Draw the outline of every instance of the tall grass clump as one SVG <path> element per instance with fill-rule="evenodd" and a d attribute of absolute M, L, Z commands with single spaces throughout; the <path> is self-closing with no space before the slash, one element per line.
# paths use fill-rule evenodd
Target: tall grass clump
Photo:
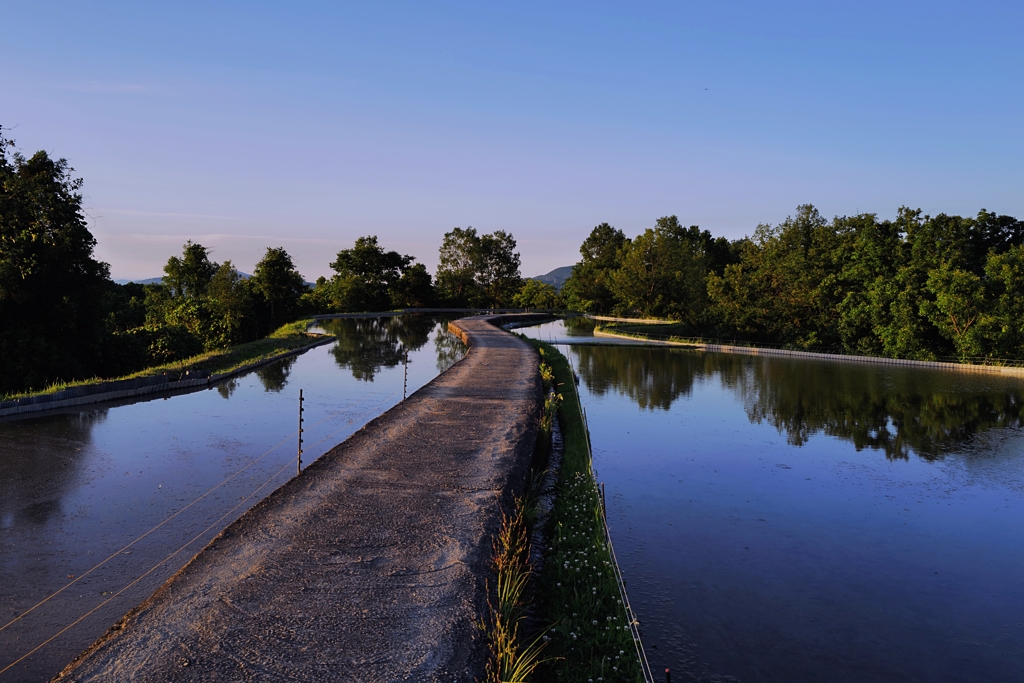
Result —
<path fill-rule="evenodd" d="M 538 670 L 539 680 L 587 683 L 598 681 L 625 681 L 631 683 L 644 680 L 626 609 L 620 596 L 611 551 L 605 537 L 602 504 L 592 472 L 587 432 L 580 408 L 575 380 L 567 360 L 555 347 L 536 340 L 526 339 L 537 348 L 550 372 L 564 444 L 564 452 L 553 513 L 547 535 L 549 547 L 545 549 L 544 568 L 539 579 L 538 607 L 541 622 L 553 625 L 547 636 L 548 658 Z"/>
<path fill-rule="evenodd" d="M 489 618 L 484 628 L 488 636 L 489 654 L 485 679 L 487 683 L 527 683 L 541 662 L 541 654 L 546 644 L 542 634 L 532 635 L 523 633 L 533 574 L 530 564 L 530 545 L 525 513 L 527 504 L 522 498 L 516 498 L 512 514 L 503 514 L 500 530 L 494 541 L 492 560 L 496 578 L 496 591 L 488 596 Z"/>

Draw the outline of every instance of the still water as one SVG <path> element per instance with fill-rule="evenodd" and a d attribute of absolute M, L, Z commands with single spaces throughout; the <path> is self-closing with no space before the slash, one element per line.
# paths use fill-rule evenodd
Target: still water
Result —
<path fill-rule="evenodd" d="M 439 318 L 407 317 L 325 320 L 320 326 L 339 340 L 204 391 L 121 404 L 99 404 L 76 410 L 0 422 L 0 628 L 0 670 L 70 625 L 67 631 L 0 676 L 0 682 L 48 680 L 127 611 L 142 601 L 228 524 L 295 474 L 298 396 L 301 387 L 305 398 L 304 465 L 309 463 L 402 399 L 406 351 L 408 355 L 408 392 L 413 392 L 462 357 L 464 348 Z M 30 608 L 63 588 L 68 588 L 29 613 Z"/>
<path fill-rule="evenodd" d="M 993 376 L 695 352 L 681 349 L 576 345 L 562 347 L 581 375 L 581 399 L 588 412 L 599 479 L 605 482 L 613 537 L 655 672 L 671 666 L 674 681 L 951 681 L 1024 682 L 1024 381 Z M 589 332 L 559 322 L 520 331 L 547 340 L 578 343 Z"/>

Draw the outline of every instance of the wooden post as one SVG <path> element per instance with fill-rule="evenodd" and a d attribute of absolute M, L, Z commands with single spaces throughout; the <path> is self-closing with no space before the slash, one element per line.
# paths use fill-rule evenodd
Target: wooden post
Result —
<path fill-rule="evenodd" d="M 403 389 L 403 401 L 406 399 L 407 395 L 408 364 L 408 352 L 407 347 L 404 351 L 404 366 Z"/>
<path fill-rule="evenodd" d="M 303 431 L 303 392 L 300 388 L 299 403 L 298 437 L 297 468 L 297 477 L 301 472 L 302 463 L 301 456 L 303 452 L 302 447 L 303 437 L 302 439 Z"/>

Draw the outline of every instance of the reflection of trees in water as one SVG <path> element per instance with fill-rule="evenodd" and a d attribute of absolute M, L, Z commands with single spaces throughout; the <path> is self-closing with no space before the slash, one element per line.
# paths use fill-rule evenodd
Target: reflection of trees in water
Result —
<path fill-rule="evenodd" d="M 435 348 L 437 355 L 437 368 L 440 373 L 445 371 L 457 362 L 464 356 L 466 348 L 463 342 L 453 334 L 447 330 L 447 325 L 442 324 L 439 328 L 438 332 L 435 337 Z"/>
<path fill-rule="evenodd" d="M 883 450 L 888 458 L 906 458 L 913 452 L 929 460 L 961 447 L 977 435 L 994 428 L 1019 428 L 1024 426 L 1024 393 L 1016 384 L 997 377 L 958 375 L 947 372 L 722 354 L 704 354 L 684 351 L 619 347 L 573 347 L 581 376 L 590 391 L 601 396 L 612 389 L 628 397 L 644 409 L 668 409 L 679 396 L 689 394 L 695 381 L 714 376 L 742 399 L 749 420 L 769 423 L 785 434 L 790 445 L 802 446 L 816 432 L 851 441 L 857 449 L 868 448 Z"/>
<path fill-rule="evenodd" d="M 16 526 L 26 524 L 43 524 L 61 513 L 61 500 L 75 485 L 85 457 L 92 442 L 92 427 L 106 419 L 108 411 L 100 409 L 71 414 L 58 414 L 39 418 L 0 423 L 0 518 L 11 518 Z"/>
<path fill-rule="evenodd" d="M 593 320 L 584 316 L 565 317 L 562 322 L 568 336 L 592 336 L 597 323 Z"/>
<path fill-rule="evenodd" d="M 234 377 L 217 385 L 216 386 L 216 390 L 221 397 L 228 400 L 230 397 L 238 387 L 238 377 Z"/>
<path fill-rule="evenodd" d="M 286 385 L 292 367 L 298 358 L 295 355 L 282 360 L 257 369 L 256 373 L 262 384 L 266 392 L 281 392 Z"/>
<path fill-rule="evenodd" d="M 372 381 L 381 368 L 391 368 L 403 363 L 405 350 L 414 351 L 425 345 L 432 330 L 438 325 L 434 319 L 420 315 L 405 315 L 389 317 L 367 318 L 348 318 L 324 320 L 319 324 L 326 332 L 336 336 L 337 341 L 330 349 L 339 367 L 350 370 L 357 380 Z"/>
<path fill-rule="evenodd" d="M 885 451 L 887 458 L 907 458 L 911 452 L 931 460 L 962 446 L 976 435 L 994 428 L 1018 428 L 1024 425 L 1021 390 L 996 378 L 958 376 L 945 372 L 859 366 L 854 364 L 809 362 L 774 359 L 751 362 L 736 384 L 750 419 L 757 422 L 766 421 L 787 435 L 789 443 L 802 446 L 813 433 L 819 432 L 851 441 L 858 450 L 866 447 Z"/>
<path fill-rule="evenodd" d="M 662 349 L 608 345 L 604 346 L 573 346 L 572 350 L 577 359 L 579 373 L 591 392 L 601 396 L 613 389 L 627 396 L 644 409 L 656 409 L 668 410 L 676 399 L 691 392 L 695 376 L 699 368 L 686 360 L 672 358 Z"/>

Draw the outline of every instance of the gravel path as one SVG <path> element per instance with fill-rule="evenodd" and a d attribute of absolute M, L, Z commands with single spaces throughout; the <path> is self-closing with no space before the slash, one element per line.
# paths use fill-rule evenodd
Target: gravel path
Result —
<path fill-rule="evenodd" d="M 541 392 L 535 352 L 525 343 L 477 316 L 455 323 L 471 346 L 464 360 L 336 447 L 227 528 L 177 574 L 66 669 L 56 680 L 93 681 L 474 681 L 482 676 L 485 649 L 476 621 L 484 614 L 491 539 L 500 518 L 500 502 L 524 484 L 535 440 Z"/>

